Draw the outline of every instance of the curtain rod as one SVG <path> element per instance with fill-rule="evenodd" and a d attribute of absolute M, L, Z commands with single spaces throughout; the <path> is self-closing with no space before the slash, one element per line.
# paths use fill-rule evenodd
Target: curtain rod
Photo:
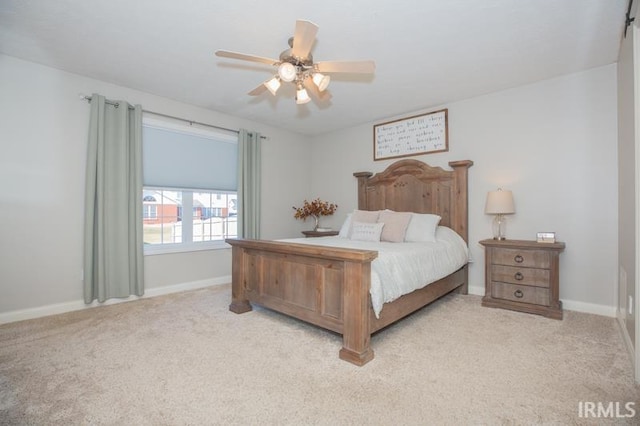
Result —
<path fill-rule="evenodd" d="M 634 22 L 635 18 L 630 16 L 633 4 L 633 0 L 629 0 L 627 11 L 625 15 L 625 23 L 624 34 L 624 38 L 626 38 L 627 32 L 628 27 Z"/>
<path fill-rule="evenodd" d="M 143 112 L 154 115 L 177 120 L 189 123 L 191 125 L 195 124 L 208 127 L 231 132 L 238 134 L 239 130 L 227 128 L 210 124 L 192 120 L 161 113 L 156 112 L 143 109 Z M 105 100 L 106 103 L 116 107 L 120 106 L 118 102 L 109 100 Z M 87 102 L 91 102 L 92 97 L 85 95 L 80 95 L 80 98 L 87 101 Z M 261 136 L 261 139 L 267 139 L 267 136 Z M 133 107 L 128 107 L 131 109 Z"/>

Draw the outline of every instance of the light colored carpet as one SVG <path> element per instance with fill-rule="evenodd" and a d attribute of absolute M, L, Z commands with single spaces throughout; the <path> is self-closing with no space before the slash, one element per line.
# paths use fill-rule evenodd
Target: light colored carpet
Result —
<path fill-rule="evenodd" d="M 633 384 L 631 363 L 614 319 L 566 311 L 563 322 L 537 316 L 481 307 L 479 296 L 450 295 L 372 337 L 375 359 L 361 368 L 338 359 L 341 337 L 262 308 L 239 316 L 228 311 L 230 287 L 226 285 L 0 326 L 0 425 L 164 425 L 253 424 L 358 425 L 473 424 L 640 424 L 640 388 Z M 578 402 L 634 402 L 637 413 L 634 419 L 580 419 Z"/>

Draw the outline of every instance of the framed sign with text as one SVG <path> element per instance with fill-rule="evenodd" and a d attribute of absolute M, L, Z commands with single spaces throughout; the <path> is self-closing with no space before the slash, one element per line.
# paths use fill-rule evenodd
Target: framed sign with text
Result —
<path fill-rule="evenodd" d="M 448 109 L 443 109 L 437 111 L 373 125 L 374 149 L 374 160 L 379 160 L 448 151 Z"/>

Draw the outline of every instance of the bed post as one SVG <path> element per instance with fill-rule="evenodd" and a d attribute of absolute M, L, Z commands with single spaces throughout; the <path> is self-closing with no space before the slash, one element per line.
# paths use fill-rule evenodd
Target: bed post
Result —
<path fill-rule="evenodd" d="M 247 298 L 245 287 L 245 270 L 244 266 L 246 253 L 242 247 L 232 245 L 232 301 L 229 306 L 229 310 L 237 314 L 245 313 L 252 310 L 252 307 Z"/>
<path fill-rule="evenodd" d="M 468 168 L 473 165 L 473 161 L 469 160 L 448 162 L 454 171 L 455 185 L 455 195 L 457 198 L 457 202 L 452 204 L 456 206 L 456 211 L 453 213 L 451 225 L 456 232 L 461 235 L 467 244 L 469 239 L 468 232 Z M 462 294 L 468 294 L 468 265 L 463 266 L 464 284 L 457 288 L 456 292 Z"/>
<path fill-rule="evenodd" d="M 460 161 L 453 161 L 449 162 L 449 166 L 454 170 L 455 188 L 454 194 L 458 201 L 452 204 L 455 208 L 451 218 L 451 227 L 468 243 L 468 172 L 468 168 L 473 165 L 473 161 L 469 160 L 464 160 Z"/>
<path fill-rule="evenodd" d="M 343 346 L 339 352 L 339 358 L 352 363 L 358 366 L 362 366 L 374 358 L 374 353 L 370 346 L 371 334 L 369 320 L 370 300 L 369 295 L 371 262 L 362 263 L 358 262 L 345 262 L 344 281 L 342 296 L 343 320 Z"/>
<path fill-rule="evenodd" d="M 368 179 L 374 174 L 370 172 L 357 172 L 352 175 L 357 178 L 357 182 L 358 186 L 357 190 L 358 192 L 358 209 L 366 209 L 367 204 L 367 195 L 366 186 Z"/>

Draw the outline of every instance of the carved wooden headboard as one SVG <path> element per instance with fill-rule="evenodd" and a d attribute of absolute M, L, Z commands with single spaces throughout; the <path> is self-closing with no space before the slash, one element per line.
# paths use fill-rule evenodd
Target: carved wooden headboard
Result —
<path fill-rule="evenodd" d="M 369 172 L 358 172 L 353 174 L 358 180 L 358 210 L 375 210 L 390 209 L 396 211 L 437 214 L 442 218 L 440 224 L 452 228 L 468 243 L 468 168 L 472 166 L 473 162 L 469 160 L 448 162 L 452 169 L 448 171 L 438 167 L 433 167 L 420 161 L 408 159 L 399 161 L 392 164 L 384 171 L 376 174 Z"/>

